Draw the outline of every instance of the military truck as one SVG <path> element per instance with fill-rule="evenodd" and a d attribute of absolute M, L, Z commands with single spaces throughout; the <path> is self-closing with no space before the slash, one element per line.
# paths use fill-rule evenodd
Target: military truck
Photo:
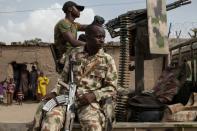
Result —
<path fill-rule="evenodd" d="M 130 11 L 126 13 L 121 15 L 114 19 L 107 22 L 106 27 L 110 33 L 113 38 L 119 36 L 120 36 L 120 54 L 119 77 L 118 84 L 124 89 L 128 89 L 130 80 L 130 72 L 135 68 L 135 94 L 140 94 L 144 89 L 144 60 L 155 59 L 153 58 L 162 57 L 166 59 L 170 51 L 171 60 L 176 61 L 182 59 L 182 56 L 187 57 L 187 61 L 191 61 L 192 73 L 192 84 L 196 85 L 197 75 L 193 72 L 197 72 L 196 65 L 196 45 L 197 39 L 193 39 L 185 43 L 172 47 L 169 49 L 167 41 L 167 17 L 166 10 L 170 10 L 189 3 L 192 1 L 186 0 L 179 0 L 169 5 L 165 6 L 165 0 L 159 0 L 155 1 L 151 0 L 147 0 L 147 10 L 145 9 Z M 127 131 L 197 131 L 197 124 L 194 122 L 131 122 L 127 122 L 127 114 L 126 110 L 127 106 L 127 101 L 128 97 L 127 92 L 124 94 L 118 94 L 117 102 L 118 102 L 116 110 L 116 118 L 117 122 L 113 124 L 113 130 L 116 131 L 124 130 Z M 20 127 L 20 131 L 28 129 L 26 128 L 24 123 L 17 126 Z M 80 130 L 80 125 L 75 123 L 74 128 L 75 131 Z M 131 65 L 131 61 L 135 61 L 135 66 Z M 186 45 L 188 47 L 183 49 Z M 119 29 L 119 31 L 115 30 Z"/>
<path fill-rule="evenodd" d="M 166 66 L 170 60 L 174 61 L 176 54 L 172 54 L 172 50 L 177 47 L 169 48 L 167 34 L 167 11 L 177 8 L 177 7 L 191 3 L 191 1 L 185 0 L 179 0 L 166 6 L 165 0 L 156 0 L 158 1 L 147 0 L 147 10 L 145 9 L 130 11 L 115 18 L 107 22 L 106 25 L 107 30 L 109 31 L 112 38 L 120 36 L 120 43 L 119 74 L 118 85 L 125 89 L 131 88 L 129 86 L 131 71 L 135 68 L 135 90 L 134 95 L 138 95 L 144 91 L 144 60 L 148 60 L 160 57 L 164 58 L 163 65 L 163 70 Z M 185 130 L 192 131 L 196 130 L 196 124 L 191 122 L 187 122 L 181 123 L 182 122 L 174 123 L 165 122 L 143 123 L 135 123 L 131 122 L 125 123 L 127 120 L 127 112 L 126 108 L 128 108 L 126 104 L 125 104 L 129 96 L 125 95 L 120 91 L 117 98 L 116 117 L 117 123 L 113 126 L 115 126 L 114 130 L 122 129 L 127 130 L 138 130 L 142 131 L 149 130 L 153 131 L 160 130 Z M 193 51 L 189 51 L 192 55 L 190 55 L 190 59 L 194 58 Z M 169 51 L 171 52 L 171 59 L 168 59 Z M 191 65 L 194 68 L 194 62 L 191 61 Z M 131 65 L 131 61 L 134 61 L 135 65 Z M 194 75 L 192 75 L 192 79 L 194 82 Z M 194 69 L 191 71 L 194 73 Z M 179 53 L 180 56 L 180 50 Z"/>

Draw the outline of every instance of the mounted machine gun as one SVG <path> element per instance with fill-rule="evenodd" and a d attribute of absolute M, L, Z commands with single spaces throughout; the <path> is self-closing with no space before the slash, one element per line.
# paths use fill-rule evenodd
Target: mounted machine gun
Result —
<path fill-rule="evenodd" d="M 120 45 L 119 68 L 119 75 L 118 84 L 123 87 L 128 88 L 130 85 L 131 73 L 130 69 L 131 65 L 131 61 L 134 60 L 135 62 L 135 93 L 140 94 L 144 89 L 144 60 L 146 60 L 161 56 L 166 56 L 169 52 L 169 48 L 167 42 L 167 19 L 166 10 L 168 11 L 174 9 L 183 5 L 189 4 L 192 2 L 189 0 L 179 0 L 170 4 L 169 3 L 166 7 L 165 0 L 156 0 L 158 1 L 147 0 L 147 9 L 134 10 L 118 16 L 118 17 L 108 21 L 105 25 L 111 36 L 113 38 L 120 36 Z M 116 116 L 122 116 L 124 113 L 122 109 L 116 109 Z M 124 104 L 125 100 L 124 98 L 123 102 L 120 100 L 116 100 Z M 162 28 L 154 25 L 164 26 Z M 119 120 L 122 121 L 124 120 Z"/>
<path fill-rule="evenodd" d="M 128 87 L 129 85 L 128 80 L 130 77 L 128 73 L 126 72 L 129 72 L 130 61 L 131 61 L 133 57 L 136 60 L 141 60 L 141 61 L 151 59 L 155 57 L 161 56 L 160 54 L 150 52 L 151 48 L 150 47 L 149 37 L 148 26 L 147 13 L 147 9 L 142 9 L 138 10 L 129 11 L 126 13 L 121 15 L 114 19 L 108 21 L 105 25 L 111 36 L 113 38 L 120 36 L 120 54 L 119 63 L 120 61 L 119 68 L 119 79 L 118 83 L 124 87 Z M 189 0 L 179 0 L 177 1 L 167 5 L 166 8 L 167 11 L 174 9 L 183 5 L 189 4 L 192 2 Z M 143 70 L 143 65 L 139 65 L 137 67 L 138 62 L 140 64 L 140 62 L 139 61 L 135 61 L 135 68 L 136 72 L 138 72 L 136 75 L 136 79 L 141 79 L 137 76 L 142 77 L 137 74 L 139 74 L 144 75 L 140 73 L 138 73 Z M 165 44 L 163 40 L 161 43 L 162 37 L 166 37 L 161 35 L 158 30 L 157 32 L 156 30 L 156 36 L 158 40 L 156 41 L 160 41 L 160 44 Z M 159 21 L 163 19 L 164 19 L 164 23 L 167 18 L 166 14 L 161 14 L 160 18 L 156 19 L 155 20 L 155 21 Z M 139 87 L 140 86 L 136 85 L 136 89 L 137 93 L 141 92 L 143 89 L 143 87 Z M 157 6 L 158 4 L 160 9 L 165 3 L 158 3 L 162 0 L 158 0 L 153 2 L 158 2 Z M 155 8 L 154 11 L 160 15 L 159 13 L 159 9 Z M 139 59 L 139 54 L 143 54 L 143 57 L 142 55 Z M 165 50 L 169 50 L 168 46 Z M 137 81 L 136 84 L 140 83 Z M 158 38 L 158 34 L 160 35 Z M 139 84 L 141 85 L 143 86 L 143 84 Z M 162 53 L 165 54 L 167 53 Z"/>

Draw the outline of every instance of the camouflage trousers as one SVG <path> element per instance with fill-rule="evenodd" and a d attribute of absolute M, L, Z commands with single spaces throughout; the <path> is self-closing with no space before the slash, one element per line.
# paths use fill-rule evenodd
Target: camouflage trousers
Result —
<path fill-rule="evenodd" d="M 45 113 L 43 117 L 42 108 L 44 104 L 45 103 L 40 103 L 40 104 L 38 108 L 34 117 L 34 124 L 33 131 L 37 131 L 40 129 L 39 127 L 41 126 L 41 131 L 60 131 L 62 127 L 63 129 L 63 124 L 65 116 L 66 108 L 65 106 L 58 106 L 54 108 L 49 112 Z M 96 107 L 91 105 L 87 105 L 80 108 L 78 108 L 78 116 L 80 123 L 82 131 L 102 131 L 103 126 L 104 128 L 105 118 L 103 114 L 100 109 Z M 95 103 L 95 104 L 99 105 L 96 103 Z M 41 121 L 41 124 L 40 123 Z"/>
<path fill-rule="evenodd" d="M 104 114 L 103 113 L 97 103 L 92 103 L 91 105 L 85 106 L 82 107 L 78 109 L 78 116 L 80 124 L 82 128 L 82 131 L 102 131 L 102 128 L 104 128 L 105 120 Z"/>

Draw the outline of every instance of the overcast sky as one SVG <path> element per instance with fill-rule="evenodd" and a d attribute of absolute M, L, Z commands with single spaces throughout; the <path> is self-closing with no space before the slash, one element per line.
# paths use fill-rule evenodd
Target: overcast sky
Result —
<path fill-rule="evenodd" d="M 64 15 L 61 9 L 63 4 L 64 4 L 65 0 L 0 0 L 0 41 L 8 43 L 14 41 L 22 41 L 35 38 L 40 38 L 46 42 L 53 42 L 53 29 L 56 22 L 60 19 L 64 18 Z M 86 6 L 86 8 L 81 14 L 81 18 L 76 20 L 83 24 L 88 24 L 92 22 L 94 15 L 99 15 L 104 17 L 106 21 L 114 18 L 130 10 L 134 10 L 139 9 L 146 8 L 146 0 L 87 0 L 73 0 L 77 3 Z M 187 28 L 192 25 L 197 27 L 197 18 L 196 14 L 197 10 L 197 1 L 193 0 L 192 4 L 181 7 L 168 12 L 168 23 L 172 22 L 172 24 L 177 23 L 172 27 L 173 31 L 177 30 L 180 28 Z M 111 36 L 107 35 L 106 41 L 111 41 L 110 37 Z M 170 3 L 176 0 L 167 0 L 167 3 Z M 25 11 L 23 12 L 16 12 L 18 11 Z M 185 24 L 190 23 L 188 26 Z"/>

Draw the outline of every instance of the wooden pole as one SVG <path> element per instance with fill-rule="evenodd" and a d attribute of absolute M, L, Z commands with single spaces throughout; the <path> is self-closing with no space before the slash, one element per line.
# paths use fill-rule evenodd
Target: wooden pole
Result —
<path fill-rule="evenodd" d="M 141 43 L 137 40 L 136 39 L 135 46 L 135 92 L 136 94 L 140 94 L 144 89 L 144 57 L 143 48 L 143 44 Z"/>

